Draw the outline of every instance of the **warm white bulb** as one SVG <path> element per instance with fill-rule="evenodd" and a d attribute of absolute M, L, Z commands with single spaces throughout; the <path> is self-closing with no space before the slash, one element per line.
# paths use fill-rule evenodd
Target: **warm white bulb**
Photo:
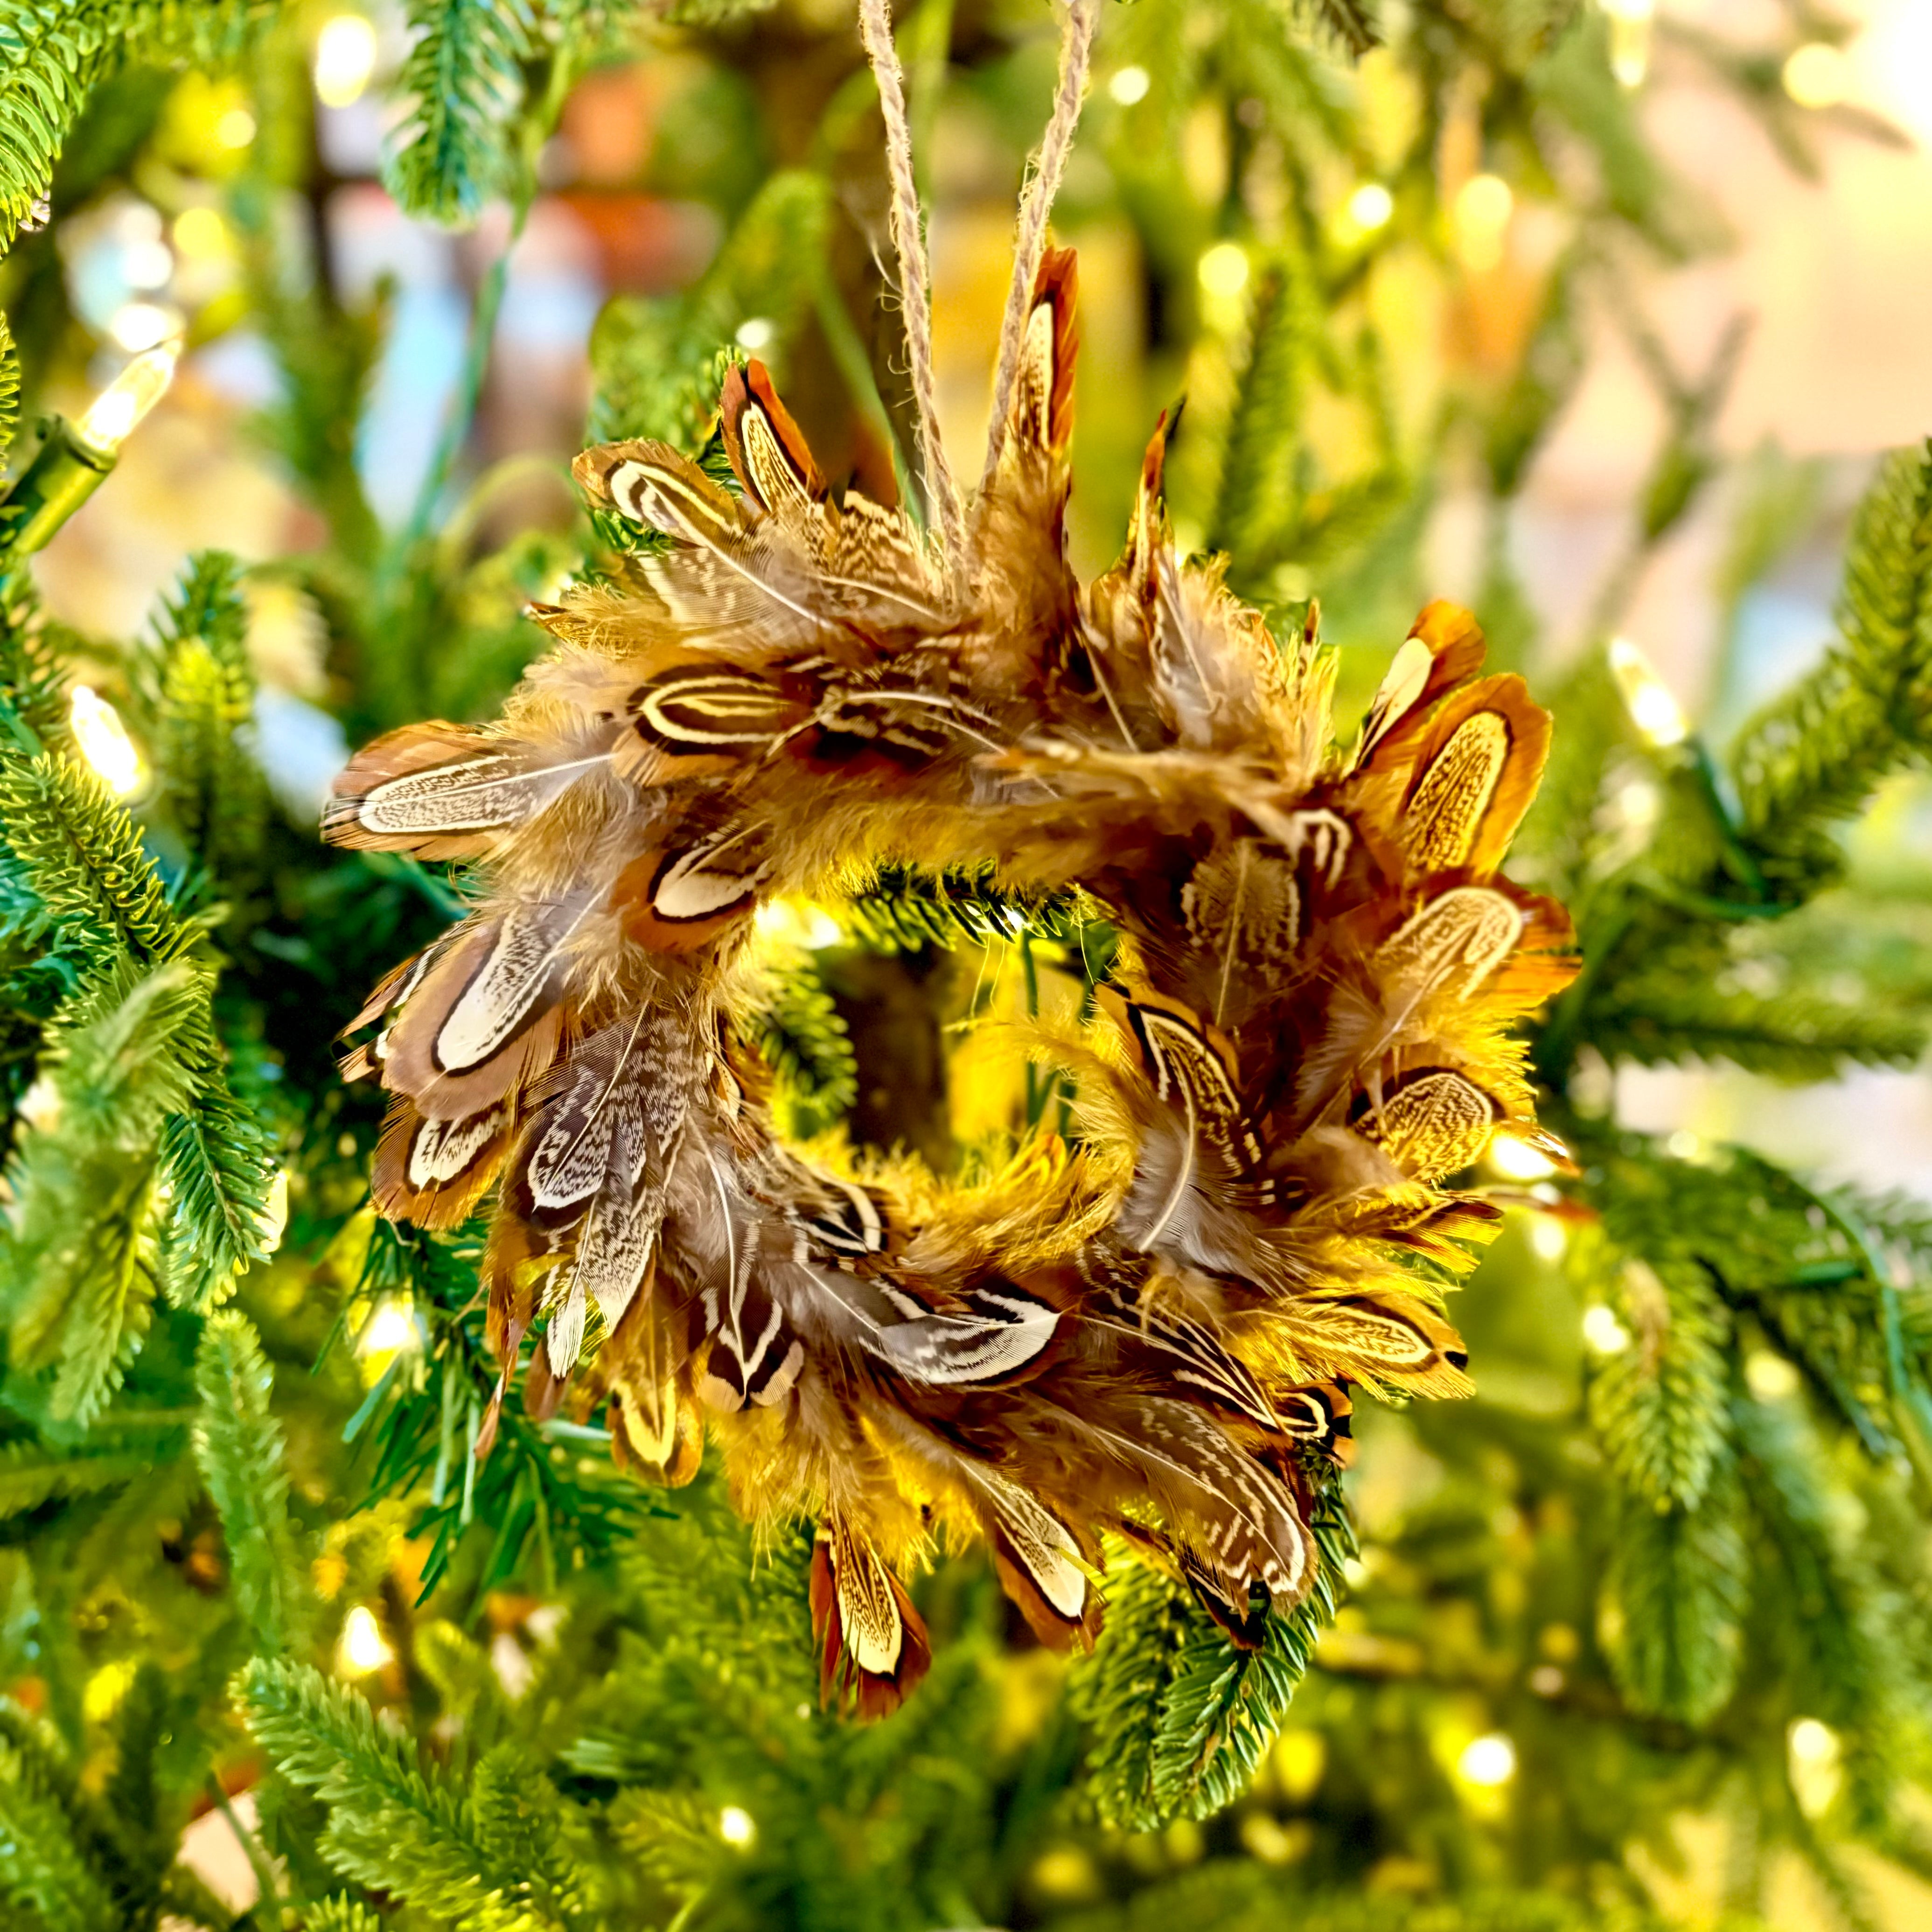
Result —
<path fill-rule="evenodd" d="M 1582 1319 L 1582 1331 L 1586 1342 L 1593 1352 L 1606 1356 L 1620 1353 L 1630 1345 L 1630 1335 L 1613 1310 L 1606 1306 L 1598 1303 L 1586 1308 Z"/>
<path fill-rule="evenodd" d="M 1209 248 L 1200 257 L 1197 272 L 1202 286 L 1210 296 L 1228 301 L 1238 296 L 1248 282 L 1250 266 L 1245 250 L 1237 243 L 1226 241 Z"/>
<path fill-rule="evenodd" d="M 258 1225 L 265 1255 L 272 1255 L 279 1246 L 286 1228 L 289 1212 L 290 1177 L 286 1169 L 278 1171 L 272 1182 Z"/>
<path fill-rule="evenodd" d="M 1844 100 L 1850 86 L 1850 63 L 1841 50 L 1827 43 L 1814 42 L 1799 46 L 1787 58 L 1782 70 L 1783 85 L 1792 102 L 1806 109 L 1820 110 L 1833 106 Z"/>
<path fill-rule="evenodd" d="M 755 1835 L 754 1821 L 746 1810 L 736 1805 L 727 1805 L 720 1812 L 718 1824 L 720 1834 L 728 1844 L 740 1847 L 749 1845 Z"/>
<path fill-rule="evenodd" d="M 1502 1131 L 1493 1136 L 1486 1155 L 1490 1163 L 1508 1180 L 1526 1183 L 1545 1179 L 1556 1172 L 1556 1164 L 1540 1150 L 1514 1134 Z"/>
<path fill-rule="evenodd" d="M 1517 1756 L 1510 1739 L 1500 1733 L 1491 1733 L 1472 1740 L 1460 1756 L 1457 1768 L 1459 1774 L 1468 1784 L 1492 1788 L 1506 1784 L 1515 1775 Z"/>
<path fill-rule="evenodd" d="M 1138 65 L 1127 65 L 1117 70 L 1108 84 L 1108 94 L 1115 102 L 1124 106 L 1132 106 L 1144 98 L 1150 89 L 1151 80 L 1148 70 Z"/>
<path fill-rule="evenodd" d="M 70 697 L 69 724 L 76 746 L 86 762 L 118 796 L 128 797 L 139 790 L 143 778 L 140 757 L 114 707 L 85 684 L 74 686 Z"/>
<path fill-rule="evenodd" d="M 1347 204 L 1348 218 L 1355 227 L 1366 233 L 1381 229 L 1391 218 L 1394 207 L 1394 198 L 1389 190 L 1380 182 L 1372 182 L 1362 184 L 1354 190 Z"/>
<path fill-rule="evenodd" d="M 776 328 L 772 320 L 761 316 L 753 316 L 743 322 L 736 330 L 735 339 L 740 346 L 755 354 L 767 348 L 776 338 Z"/>
<path fill-rule="evenodd" d="M 350 1610 L 345 1622 L 338 1649 L 339 1664 L 344 1675 L 364 1676 L 380 1670 L 393 1660 L 394 1654 L 372 1612 L 365 1606 L 357 1605 Z"/>
<path fill-rule="evenodd" d="M 416 1343 L 418 1334 L 410 1305 L 400 1300 L 390 1300 L 378 1304 L 356 1342 L 357 1352 L 365 1356 L 392 1354 Z"/>
<path fill-rule="evenodd" d="M 314 77 L 317 97 L 325 106 L 338 108 L 350 106 L 362 95 L 374 73 L 378 55 L 378 38 L 372 22 L 360 14 L 342 13 L 325 22 L 316 39 L 314 62 Z"/>
<path fill-rule="evenodd" d="M 1514 195 L 1508 182 L 1493 173 L 1479 173 L 1466 182 L 1457 194 L 1453 208 L 1458 251 L 1466 266 L 1478 273 L 1496 268 L 1503 258 L 1504 240 L 1514 210 Z"/>
<path fill-rule="evenodd" d="M 1640 649 L 1627 638 L 1613 638 L 1608 650 L 1610 667 L 1622 693 L 1632 721 L 1642 736 L 1654 746 L 1666 747 L 1682 742 L 1689 734 L 1689 726 L 1680 705 Z"/>
<path fill-rule="evenodd" d="M 171 304 L 147 300 L 133 300 L 120 305 L 109 319 L 106 329 L 116 345 L 124 350 L 137 354 L 165 346 L 182 328 L 182 316 Z"/>
<path fill-rule="evenodd" d="M 225 112 L 217 121 L 214 131 L 218 145 L 232 150 L 248 147 L 254 140 L 258 128 L 254 115 L 245 107 L 237 106 Z"/>

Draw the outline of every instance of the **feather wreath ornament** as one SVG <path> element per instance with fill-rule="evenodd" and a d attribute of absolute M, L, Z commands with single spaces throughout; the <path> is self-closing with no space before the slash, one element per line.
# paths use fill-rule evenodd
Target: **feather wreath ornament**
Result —
<path fill-rule="evenodd" d="M 1074 257 L 1048 251 L 1036 278 L 1000 464 L 972 507 L 956 570 L 896 510 L 831 489 L 758 362 L 729 373 L 719 410 L 735 490 L 661 442 L 590 449 L 577 474 L 596 502 L 662 541 L 534 614 L 557 641 L 490 726 L 415 725 L 367 748 L 338 780 L 326 830 L 338 844 L 472 862 L 476 910 L 376 989 L 358 1021 L 381 1028 L 346 1064 L 391 1095 L 373 1186 L 383 1214 L 448 1228 L 490 1203 L 484 1279 L 505 1382 L 533 1334 L 525 1400 L 607 1406 L 617 1459 L 652 1481 L 685 1482 L 713 1436 L 746 1512 L 819 1522 L 811 1592 L 827 1685 L 871 1714 L 893 1708 L 926 1669 L 928 1648 L 904 1580 L 939 1540 L 983 1536 L 1008 1593 L 1047 1642 L 1087 1646 L 1101 1626 L 1103 1530 L 1171 1568 L 1240 1644 L 1313 1585 L 1312 1500 L 1346 1444 L 1352 1389 L 1454 1396 L 1472 1386 L 1438 1290 L 1494 1227 L 1496 1208 L 1454 1184 L 1501 1128 L 1538 1142 L 1514 1022 L 1574 970 L 1566 915 L 1497 872 L 1544 765 L 1550 725 L 1516 676 L 1480 676 L 1483 640 L 1466 613 L 1432 604 L 1398 652 L 1352 745 L 1330 741 L 1331 660 L 1309 632 L 1279 644 L 1208 565 L 1178 557 L 1162 509 L 1162 428 L 1149 446 L 1124 555 L 1083 586 L 1063 554 L 1075 339 Z M 1043 1134 L 997 1178 L 957 1189 L 808 1161 L 775 1132 L 739 1022 L 756 908 L 779 894 L 836 895 L 882 860 L 986 864 L 1012 888 L 1079 888 L 1124 938 L 1093 1026 L 1070 1046 L 1087 1131 L 1072 1147 Z"/>

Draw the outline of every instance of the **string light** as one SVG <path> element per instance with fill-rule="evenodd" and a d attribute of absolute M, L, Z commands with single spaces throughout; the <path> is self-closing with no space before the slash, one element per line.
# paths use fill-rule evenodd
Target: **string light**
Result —
<path fill-rule="evenodd" d="M 1237 243 L 1226 241 L 1209 248 L 1200 257 L 1197 273 L 1202 286 L 1210 296 L 1223 300 L 1232 300 L 1240 295 L 1249 280 L 1250 265 L 1245 250 Z"/>
<path fill-rule="evenodd" d="M 741 1848 L 749 1845 L 755 1836 L 755 1822 L 747 1811 L 735 1804 L 723 1807 L 718 1819 L 719 1834 L 727 1843 Z"/>
<path fill-rule="evenodd" d="M 1628 639 L 1616 637 L 1609 646 L 1609 661 L 1634 724 L 1645 739 L 1654 746 L 1666 747 L 1681 743 L 1689 734 L 1689 727 L 1681 706 L 1641 650 Z"/>
<path fill-rule="evenodd" d="M 258 1224 L 264 1255 L 272 1255 L 280 1245 L 286 1227 L 289 1213 L 290 1177 L 286 1169 L 278 1170 L 269 1188 Z"/>
<path fill-rule="evenodd" d="M 1492 1137 L 1487 1155 L 1489 1163 L 1507 1180 L 1526 1183 L 1544 1179 L 1556 1172 L 1556 1164 L 1542 1152 L 1514 1134 L 1501 1131 Z"/>
<path fill-rule="evenodd" d="M 1507 1736 L 1499 1732 L 1487 1734 L 1472 1740 L 1462 1751 L 1457 1762 L 1458 1774 L 1466 1783 L 1480 1787 L 1494 1788 L 1508 1783 L 1515 1774 L 1517 1761 L 1514 1745 Z"/>
<path fill-rule="evenodd" d="M 1849 89 L 1849 63 L 1843 51 L 1828 43 L 1813 42 L 1801 45 L 1787 58 L 1782 70 L 1782 82 L 1786 94 L 1796 105 L 1809 109 L 1822 110 L 1843 101 Z"/>
<path fill-rule="evenodd" d="M 357 1605 L 350 1610 L 344 1627 L 338 1653 L 340 1669 L 344 1675 L 361 1676 L 380 1670 L 393 1660 L 394 1654 L 371 1611 L 366 1606 Z"/>
<path fill-rule="evenodd" d="M 416 1343 L 417 1330 L 412 1311 L 406 1302 L 388 1299 L 378 1304 L 357 1340 L 356 1352 L 366 1357 L 391 1355 Z"/>
<path fill-rule="evenodd" d="M 1616 79 L 1623 87 L 1632 90 L 1642 84 L 1648 70 L 1655 11 L 1655 0 L 1602 0 L 1602 8 L 1610 22 L 1610 64 Z"/>
<path fill-rule="evenodd" d="M 326 21 L 317 37 L 314 57 L 314 81 L 318 99 L 326 106 L 343 109 L 361 98 L 374 74 L 380 48 L 373 22 L 361 14 L 341 13 Z"/>
<path fill-rule="evenodd" d="M 740 346 L 754 353 L 761 351 L 769 346 L 777 333 L 772 320 L 762 316 L 752 316 L 742 323 L 736 332 L 735 339 Z"/>
<path fill-rule="evenodd" d="M 1596 1354 L 1607 1356 L 1621 1353 L 1630 1345 L 1630 1335 L 1613 1310 L 1603 1304 L 1594 1304 L 1585 1309 L 1582 1319 L 1582 1331 L 1586 1344 Z"/>
<path fill-rule="evenodd" d="M 103 458 L 111 458 L 166 392 L 172 379 L 180 352 L 178 341 L 166 340 L 149 347 L 135 356 L 93 402 L 76 427 L 76 434 L 89 449 Z"/>
<path fill-rule="evenodd" d="M 1108 84 L 1108 94 L 1116 103 L 1124 106 L 1132 106 L 1144 98 L 1151 88 L 1150 76 L 1144 67 L 1129 64 L 1117 71 Z"/>
<path fill-rule="evenodd" d="M 1514 193 L 1507 182 L 1494 173 L 1480 173 L 1469 178 L 1458 192 L 1453 208 L 1458 252 L 1466 267 L 1473 272 L 1483 273 L 1498 266 L 1503 257 L 1505 236 L 1514 212 Z"/>
<path fill-rule="evenodd" d="M 1371 182 L 1362 184 L 1352 192 L 1346 205 L 1348 218 L 1356 230 L 1367 234 L 1385 226 L 1394 214 L 1394 203 L 1391 192 L 1380 182 Z"/>
<path fill-rule="evenodd" d="M 1836 1731 L 1814 1718 L 1795 1720 L 1787 1732 L 1787 1767 L 1792 1791 L 1806 1816 L 1816 1818 L 1828 1809 L 1838 1796 L 1842 1781 L 1842 1742 Z"/>
<path fill-rule="evenodd" d="M 224 112 L 216 122 L 214 131 L 216 142 L 224 148 L 238 150 L 250 145 L 258 129 L 256 122 L 248 109 L 237 106 Z"/>
<path fill-rule="evenodd" d="M 118 796 L 128 797 L 140 788 L 143 774 L 140 754 L 113 706 L 85 684 L 74 686 L 70 697 L 69 723 L 73 737 L 85 760 Z"/>

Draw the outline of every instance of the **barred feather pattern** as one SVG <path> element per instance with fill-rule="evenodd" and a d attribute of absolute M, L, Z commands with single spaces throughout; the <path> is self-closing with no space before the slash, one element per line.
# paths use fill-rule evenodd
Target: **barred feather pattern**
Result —
<path fill-rule="evenodd" d="M 827 1693 L 870 1715 L 894 1707 L 925 1670 L 928 1647 L 905 1583 L 940 1538 L 985 1538 L 1008 1592 L 1046 1642 L 1090 1645 L 1102 1621 L 1102 1532 L 1112 1529 L 1186 1582 L 1239 1643 L 1311 1588 L 1318 1558 L 1308 1524 L 1323 1464 L 1346 1454 L 1351 1389 L 1453 1397 L 1471 1387 L 1438 1292 L 1494 1228 L 1495 1208 L 1456 1183 L 1501 1127 L 1537 1139 L 1515 1020 L 1562 987 L 1575 963 L 1566 915 L 1497 872 L 1543 767 L 1549 723 L 1515 676 L 1481 676 L 1482 638 L 1465 612 L 1426 609 L 1351 743 L 1334 740 L 1330 660 L 1310 629 L 1279 643 L 1208 564 L 1177 556 L 1161 506 L 1164 426 L 1150 442 L 1124 556 L 1084 586 L 1064 560 L 1076 284 L 1070 251 L 1042 262 L 1001 461 L 974 508 L 964 560 L 952 571 L 898 510 L 830 490 L 759 364 L 732 371 L 720 402 L 735 491 L 658 442 L 590 449 L 576 472 L 593 499 L 659 540 L 534 615 L 558 640 L 491 726 L 416 725 L 368 747 L 339 780 L 325 830 L 337 842 L 472 860 L 478 904 L 469 919 L 376 990 L 346 1069 L 392 1096 L 373 1189 L 382 1213 L 447 1226 L 490 1203 L 484 1271 L 493 1342 L 533 1406 L 605 1404 L 618 1460 L 649 1480 L 686 1481 L 715 1438 L 742 1508 L 756 1517 L 809 1511 L 821 1526 L 812 1585 Z M 1082 888 L 1126 942 L 1087 1036 L 1065 1044 L 1082 1096 L 1079 1138 L 1040 1137 L 990 1181 L 954 1189 L 814 1165 L 778 1138 L 736 1020 L 756 908 L 775 894 L 833 895 L 885 862 L 986 866 L 1013 889 Z"/>

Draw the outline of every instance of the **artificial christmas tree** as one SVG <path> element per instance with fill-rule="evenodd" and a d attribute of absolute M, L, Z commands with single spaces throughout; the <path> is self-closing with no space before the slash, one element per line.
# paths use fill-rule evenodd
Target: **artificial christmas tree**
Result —
<path fill-rule="evenodd" d="M 332 850 L 279 801 L 289 749 L 257 690 L 271 586 L 313 614 L 325 694 L 357 744 L 430 717 L 482 724 L 545 641 L 664 575 L 670 510 L 626 499 L 613 461 L 569 526 L 496 527 L 466 452 L 512 291 L 508 242 L 478 278 L 467 350 L 421 481 L 398 514 L 373 508 L 358 416 L 385 328 L 356 306 L 314 144 L 326 21 L 298 7 L 0 4 L 0 188 L 17 368 L 35 392 L 86 353 L 61 252 L 92 207 L 207 214 L 230 266 L 222 293 L 182 307 L 193 340 L 244 319 L 280 374 L 258 425 L 308 509 L 302 548 L 246 569 L 220 554 L 187 560 L 140 640 L 103 644 L 49 614 L 15 516 L 3 614 L 6 1092 L 0 1896 L 23 1925 L 236 1922 L 180 1854 L 203 1814 L 229 1817 L 254 1870 L 247 1923 L 563 1926 L 1276 1923 L 1285 1910 L 1341 1926 L 1648 1923 L 1663 1910 L 1655 1854 L 1693 1812 L 1724 1840 L 1724 1902 L 1742 1922 L 1794 1846 L 1850 1921 L 1871 1909 L 1846 1847 L 1922 1867 L 1931 1224 L 1911 1204 L 1810 1184 L 1772 1162 L 1622 1129 L 1606 1108 L 1605 1070 L 1724 1058 L 1796 1078 L 1922 1050 L 1925 971 L 1916 908 L 1849 860 L 1839 832 L 1932 737 L 1932 454 L 1903 449 L 1882 467 L 1850 532 L 1839 641 L 1718 756 L 1694 736 L 1603 600 L 1588 650 L 1538 671 L 1557 728 L 1512 869 L 1574 915 L 1582 970 L 1517 1036 L 1566 1158 L 1526 1131 L 1456 1182 L 1504 1232 L 1453 1306 L 1476 1400 L 1402 1407 L 1358 1391 L 1355 1477 L 1298 1480 L 1307 1580 L 1214 1616 L 1132 1508 L 1079 1546 L 1108 1600 L 1092 1654 L 1063 1664 L 1001 1602 L 982 1555 L 907 1572 L 904 1610 L 929 1633 L 928 1680 L 904 1708 L 865 1726 L 821 1702 L 810 1530 L 782 1515 L 754 1544 L 712 1474 L 655 1488 L 611 1466 L 622 1399 L 556 1406 L 529 1345 L 506 1387 L 486 1229 L 382 1219 L 382 1106 L 334 1058 L 369 986 L 470 910 L 472 851 Z M 511 242 L 539 208 L 584 76 L 696 59 L 758 165 L 736 176 L 688 133 L 655 166 L 705 180 L 729 224 L 710 267 L 677 292 L 619 296 L 592 342 L 592 440 L 695 460 L 693 496 L 721 517 L 819 483 L 781 426 L 734 476 L 770 359 L 823 460 L 926 518 L 904 541 L 941 575 L 969 538 L 939 458 L 937 378 L 902 355 L 923 276 L 904 171 L 895 189 L 879 134 L 943 164 L 934 118 L 945 88 L 974 98 L 1012 173 L 1087 44 L 1108 84 L 1084 182 L 1060 116 L 1023 203 L 1022 287 L 1064 169 L 1070 225 L 1114 208 L 1139 238 L 1150 334 L 1189 366 L 1170 494 L 1183 548 L 1224 555 L 1280 658 L 1322 630 L 1340 644 L 1351 703 L 1369 698 L 1426 589 L 1417 562 L 1426 517 L 1449 468 L 1486 478 L 1491 533 L 1479 612 L 1504 670 L 1531 664 L 1536 619 L 1510 565 L 1510 506 L 1580 370 L 1580 309 L 1622 250 L 1703 244 L 1637 130 L 1612 58 L 1631 32 L 1569 7 L 1075 7 L 1057 82 L 1044 14 L 922 6 L 899 21 L 903 111 L 842 10 L 441 4 L 412 8 L 388 184 L 410 208 L 460 223 L 506 202 Z M 1131 890 L 1172 873 L 1137 856 L 1116 878 L 1012 864 L 1013 840 L 878 843 L 847 894 L 791 896 L 758 922 L 755 974 L 734 982 L 742 1071 L 849 1187 L 916 1148 L 934 1178 L 902 1164 L 880 1221 L 954 1191 L 1056 1200 L 1065 1172 L 1042 1154 L 1104 1157 L 1090 1108 L 1130 1069 L 1068 1070 L 1109 1036 L 1096 989 L 1125 988 L 1156 912 Z M 1473 352 L 1422 418 L 1403 400 L 1403 356 L 1370 297 L 1405 248 L 1464 291 L 1490 272 L 1493 190 L 1468 148 L 1566 214 L 1511 337 Z M 1682 520 L 1717 466 L 1714 422 L 1733 350 L 1687 380 L 1650 341 L 1669 434 L 1637 509 L 1631 568 Z M 1075 484 L 1110 534 L 1130 512 L 1151 416 L 1089 383 Z M 1678 45 L 1762 109 L 1795 152 L 1810 139 L 1778 63 L 1684 32 Z M 1158 1036 L 1149 1071 L 1195 1100 L 1228 1078 L 1208 1013 Z M 660 761 L 715 720 L 659 700 L 628 710 Z M 1389 32 L 1374 87 L 1397 84 L 1401 112 L 1348 87 L 1343 57 Z M 1057 393 L 988 340 L 977 367 L 1003 392 Z M 998 1045 L 998 1023 L 1060 1041 L 1061 1065 Z"/>

